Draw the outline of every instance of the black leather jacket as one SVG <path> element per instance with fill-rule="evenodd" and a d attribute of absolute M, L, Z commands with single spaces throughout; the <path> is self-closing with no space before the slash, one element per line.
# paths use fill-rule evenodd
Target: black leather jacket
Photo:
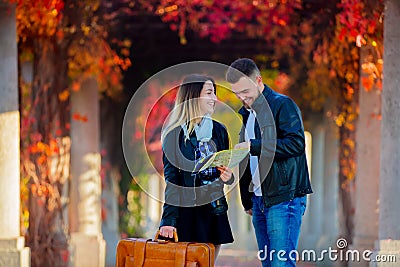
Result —
<path fill-rule="evenodd" d="M 267 207 L 301 196 L 312 193 L 305 152 L 305 143 L 304 130 L 300 111 L 296 104 L 287 96 L 277 93 L 264 84 L 264 89 L 262 93 L 255 101 L 252 106 L 256 113 L 255 139 L 251 139 L 250 154 L 253 156 L 258 156 L 261 184 L 261 188 L 264 202 Z M 252 208 L 252 203 L 251 198 L 253 194 L 250 168 L 248 162 L 243 160 L 239 167 L 240 177 L 240 190 L 242 203 L 246 211 Z M 243 124 L 239 138 L 239 143 L 244 141 L 245 126 L 249 115 L 249 111 L 243 107 L 238 111 L 243 117 Z"/>
<path fill-rule="evenodd" d="M 164 176 L 167 183 L 165 191 L 165 202 L 163 206 L 163 211 L 160 226 L 172 226 L 176 227 L 179 214 L 180 207 L 192 207 L 204 204 L 204 198 L 200 199 L 200 195 L 205 192 L 200 190 L 197 182 L 198 176 L 194 173 L 188 170 L 194 170 L 195 149 L 197 146 L 197 139 L 194 132 L 190 137 L 190 140 L 185 141 L 183 131 L 181 127 L 177 127 L 167 134 L 163 143 L 163 154 Z M 211 140 L 215 143 L 217 151 L 223 150 L 229 148 L 229 140 L 227 131 L 223 125 L 213 120 L 213 128 Z M 223 187 L 224 184 L 220 178 L 213 183 L 219 183 L 220 196 L 224 198 Z M 233 177 L 227 184 L 233 183 Z"/>

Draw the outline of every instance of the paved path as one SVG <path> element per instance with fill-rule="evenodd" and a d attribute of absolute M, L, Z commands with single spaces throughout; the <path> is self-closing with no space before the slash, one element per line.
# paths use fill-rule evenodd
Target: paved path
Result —
<path fill-rule="evenodd" d="M 249 251 L 230 249 L 226 249 L 222 248 L 216 263 L 214 267 L 261 267 L 260 261 L 258 260 L 254 251 Z M 316 265 L 309 263 L 298 263 L 296 267 L 315 267 Z M 113 265 L 107 265 L 107 267 L 116 267 Z"/>
<path fill-rule="evenodd" d="M 261 267 L 261 263 L 257 258 L 255 252 L 251 251 L 247 251 L 230 249 L 226 249 L 222 248 L 220 252 L 219 256 L 215 265 L 215 267 Z M 298 263 L 296 267 L 315 267 L 315 265 L 308 263 Z"/>

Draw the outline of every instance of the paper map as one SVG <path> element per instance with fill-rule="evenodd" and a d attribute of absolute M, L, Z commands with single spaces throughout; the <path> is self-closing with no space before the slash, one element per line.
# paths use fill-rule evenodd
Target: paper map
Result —
<path fill-rule="evenodd" d="M 210 167 L 225 166 L 229 168 L 235 167 L 237 165 L 244 159 L 249 152 L 250 151 L 246 148 L 241 148 L 243 149 L 237 149 L 223 150 L 208 156 L 200 160 L 196 165 L 194 171 L 201 171 L 205 169 Z"/>

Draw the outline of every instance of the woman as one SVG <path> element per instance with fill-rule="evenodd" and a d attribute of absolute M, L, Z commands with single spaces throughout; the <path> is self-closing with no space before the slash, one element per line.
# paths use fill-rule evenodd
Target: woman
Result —
<path fill-rule="evenodd" d="M 229 141 L 227 131 L 223 125 L 215 121 L 210 117 L 214 112 L 217 99 L 215 83 L 212 78 L 197 74 L 193 74 L 186 77 L 180 86 L 172 113 L 162 133 L 163 152 L 164 174 L 166 180 L 165 201 L 160 226 L 160 235 L 172 239 L 174 230 L 178 233 L 179 241 L 213 243 L 216 248 L 215 254 L 217 257 L 221 244 L 234 242 L 227 214 L 227 203 L 223 191 L 224 184 L 231 184 L 233 180 L 232 170 L 224 166 L 209 168 L 200 172 L 194 172 L 196 164 L 203 158 L 215 152 L 229 148 Z"/>

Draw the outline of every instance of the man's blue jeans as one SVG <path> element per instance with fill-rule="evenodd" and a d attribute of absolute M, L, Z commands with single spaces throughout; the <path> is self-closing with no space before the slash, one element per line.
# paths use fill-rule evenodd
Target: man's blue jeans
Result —
<path fill-rule="evenodd" d="M 293 199 L 293 200 L 277 204 L 267 208 L 264 204 L 261 196 L 253 196 L 252 220 L 255 230 L 256 237 L 259 249 L 258 256 L 262 261 L 262 266 L 267 267 L 296 266 L 296 252 L 302 218 L 306 208 L 306 196 Z"/>

